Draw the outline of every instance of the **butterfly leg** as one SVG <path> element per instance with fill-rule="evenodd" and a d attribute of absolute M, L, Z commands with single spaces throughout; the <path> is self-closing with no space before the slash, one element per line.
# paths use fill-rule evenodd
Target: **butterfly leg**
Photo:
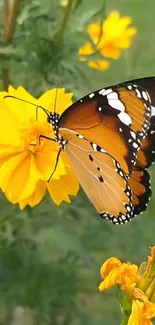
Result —
<path fill-rule="evenodd" d="M 52 141 L 56 142 L 56 140 L 52 138 L 42 135 L 39 135 L 39 146 L 41 143 L 41 138 L 42 138 Z"/>
<path fill-rule="evenodd" d="M 62 150 L 60 149 L 59 149 L 56 160 L 55 166 L 52 173 L 47 181 L 48 182 L 50 182 L 51 179 L 56 170 L 59 160 L 60 154 Z"/>

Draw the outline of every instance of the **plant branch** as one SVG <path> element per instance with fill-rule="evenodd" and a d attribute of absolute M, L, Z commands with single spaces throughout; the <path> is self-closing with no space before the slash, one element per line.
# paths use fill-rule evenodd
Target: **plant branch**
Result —
<path fill-rule="evenodd" d="M 9 43 L 12 41 L 14 31 L 16 24 L 17 18 L 17 14 L 19 6 L 20 0 L 14 0 L 14 1 L 10 9 L 8 19 L 8 26 L 5 39 L 6 42 Z"/>
<path fill-rule="evenodd" d="M 58 31 L 57 35 L 56 36 L 56 44 L 58 48 L 59 46 L 60 45 L 63 38 L 64 33 L 69 19 L 69 16 L 71 12 L 74 1 L 75 0 L 69 0 L 67 6 L 66 6 L 62 22 L 59 30 Z"/>
<path fill-rule="evenodd" d="M 19 5 L 20 0 L 14 0 L 12 4 L 11 9 L 9 5 L 9 0 L 3 0 L 3 6 L 4 10 L 3 14 L 4 20 L 4 46 L 6 46 L 11 43 L 13 37 L 14 31 L 16 25 L 17 17 L 17 13 Z M 3 67 L 5 68 L 2 68 L 2 79 L 4 91 L 8 89 L 9 81 L 9 70 L 7 67 Z M 6 63 L 8 60 L 9 62 L 9 56 L 5 54 L 1 56 L 0 59 Z"/>

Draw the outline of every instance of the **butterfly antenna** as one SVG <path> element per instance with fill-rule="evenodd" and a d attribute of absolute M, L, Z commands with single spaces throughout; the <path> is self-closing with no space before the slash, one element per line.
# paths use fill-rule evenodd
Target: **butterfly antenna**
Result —
<path fill-rule="evenodd" d="M 3 99 L 10 98 L 11 98 L 24 102 L 32 105 L 38 108 L 40 108 L 45 112 L 48 117 L 50 113 L 48 110 L 41 106 L 28 101 L 14 96 L 8 95 L 7 95 L 3 97 Z"/>
<path fill-rule="evenodd" d="M 58 94 L 58 89 L 59 83 L 57 83 L 56 90 L 56 92 L 54 104 L 54 114 L 56 111 L 56 105 Z"/>
<path fill-rule="evenodd" d="M 55 166 L 54 169 L 47 182 L 51 182 L 50 181 L 54 174 L 56 170 L 59 160 L 60 154 L 62 150 L 60 148 L 57 155 Z"/>

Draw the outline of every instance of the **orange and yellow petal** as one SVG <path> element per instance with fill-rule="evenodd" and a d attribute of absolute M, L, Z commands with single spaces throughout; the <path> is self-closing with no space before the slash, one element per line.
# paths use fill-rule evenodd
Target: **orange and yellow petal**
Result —
<path fill-rule="evenodd" d="M 55 204 L 59 205 L 63 201 L 70 203 L 70 200 L 69 195 L 76 195 L 79 189 L 79 184 L 72 168 L 66 167 L 67 174 L 63 176 L 61 176 L 59 180 L 55 180 L 53 179 L 48 183 L 47 184 L 47 188 L 49 192 L 50 195 L 55 203 Z"/>
<path fill-rule="evenodd" d="M 32 117 L 35 121 L 36 117 L 36 106 L 34 106 L 28 103 L 25 103 L 24 100 L 36 105 L 38 105 L 38 101 L 31 95 L 22 87 L 17 87 L 19 88 L 15 89 L 11 86 L 9 86 L 8 92 L 0 92 L 0 99 L 3 99 L 3 102 L 0 103 L 2 109 L 4 104 L 5 105 L 6 105 L 8 111 L 15 120 L 19 123 L 23 123 Z M 7 95 L 9 95 L 17 97 L 17 98 L 5 98 L 3 97 Z M 2 112 L 1 115 L 3 116 Z M 17 100 L 20 99 L 22 100 Z"/>
<path fill-rule="evenodd" d="M 116 60 L 119 59 L 120 55 L 121 55 L 121 51 L 119 47 L 116 46 L 110 42 L 108 43 L 104 46 L 103 47 L 99 45 L 100 47 L 100 51 L 101 55 L 105 56 L 104 57 Z"/>
<path fill-rule="evenodd" d="M 104 71 L 108 69 L 110 65 L 109 61 L 105 60 L 98 59 L 94 60 L 87 61 L 89 62 L 87 63 L 90 68 L 97 70 Z"/>
<path fill-rule="evenodd" d="M 148 319 L 143 316 L 143 304 L 144 306 L 143 302 L 139 301 L 140 300 L 136 300 L 132 302 L 132 309 L 131 314 L 128 321 L 128 325 L 152 325 L 152 322 Z"/>
<path fill-rule="evenodd" d="M 46 183 L 44 181 L 40 180 L 39 180 L 36 185 L 36 187 L 33 193 L 28 197 L 20 201 L 19 200 L 19 205 L 21 209 L 25 208 L 25 206 L 30 205 L 28 206 L 33 207 L 38 204 L 39 204 L 45 195 L 46 191 Z"/>
<path fill-rule="evenodd" d="M 38 173 L 37 175 L 37 170 L 35 162 L 33 155 L 32 155 L 28 153 L 24 152 L 17 155 L 15 155 L 1 166 L 0 171 L 0 185 L 3 191 L 7 193 L 7 195 L 12 202 L 15 203 L 19 200 L 21 200 L 25 198 L 31 194 L 35 189 L 37 181 Z"/>
<path fill-rule="evenodd" d="M 104 278 L 109 275 L 110 272 L 116 268 L 119 268 L 122 264 L 122 262 L 118 259 L 114 257 L 109 258 L 101 267 L 100 272 L 102 278 Z"/>
<path fill-rule="evenodd" d="M 101 275 L 103 279 L 104 277 L 104 281 L 102 281 L 99 287 L 99 290 L 102 291 L 107 289 L 117 284 L 121 285 L 121 288 L 124 290 L 128 289 L 132 284 L 136 282 L 137 278 L 138 267 L 136 265 L 132 265 L 129 263 L 123 263 L 123 264 L 116 258 L 110 258 L 102 265 L 101 270 Z"/>
<path fill-rule="evenodd" d="M 65 89 L 63 88 L 55 88 L 45 92 L 42 96 L 40 96 L 38 100 L 39 104 L 51 112 L 55 112 L 61 115 L 72 103 L 72 99 L 73 93 L 65 93 Z"/>
<path fill-rule="evenodd" d="M 79 52 L 77 53 L 81 56 L 86 55 L 92 55 L 95 51 L 91 43 L 89 42 L 85 43 L 82 47 L 79 48 Z"/>

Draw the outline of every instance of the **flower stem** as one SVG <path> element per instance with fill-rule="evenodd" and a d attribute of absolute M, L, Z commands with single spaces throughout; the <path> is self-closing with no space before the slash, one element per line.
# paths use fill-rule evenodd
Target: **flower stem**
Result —
<path fill-rule="evenodd" d="M 121 325 L 127 325 L 128 323 L 128 319 L 130 318 L 126 315 L 125 314 L 121 323 Z"/>
<path fill-rule="evenodd" d="M 4 10 L 3 14 L 4 20 L 4 46 L 6 46 L 11 43 L 13 37 L 14 29 L 16 24 L 17 18 L 17 12 L 19 5 L 20 0 L 14 0 L 10 9 L 9 5 L 9 1 L 7 0 L 3 0 L 3 6 Z M 6 67 L 5 66 L 2 70 L 2 75 L 3 89 L 6 90 L 8 89 L 9 81 L 9 69 Z M 9 56 L 5 54 L 4 54 L 0 56 L 0 60 L 4 61 L 4 62 L 9 60 Z"/>
<path fill-rule="evenodd" d="M 13 35 L 16 24 L 17 18 L 17 14 L 19 6 L 20 0 L 14 0 L 14 1 L 10 9 L 8 19 L 8 24 L 5 40 L 8 43 L 10 43 L 12 40 Z"/>
<path fill-rule="evenodd" d="M 71 12 L 73 3 L 74 3 L 74 0 L 69 0 L 67 6 L 66 6 L 63 18 L 62 23 L 59 30 L 58 31 L 57 35 L 56 36 L 56 43 L 57 47 L 59 47 L 63 38 L 64 33 L 69 19 L 69 16 Z"/>

